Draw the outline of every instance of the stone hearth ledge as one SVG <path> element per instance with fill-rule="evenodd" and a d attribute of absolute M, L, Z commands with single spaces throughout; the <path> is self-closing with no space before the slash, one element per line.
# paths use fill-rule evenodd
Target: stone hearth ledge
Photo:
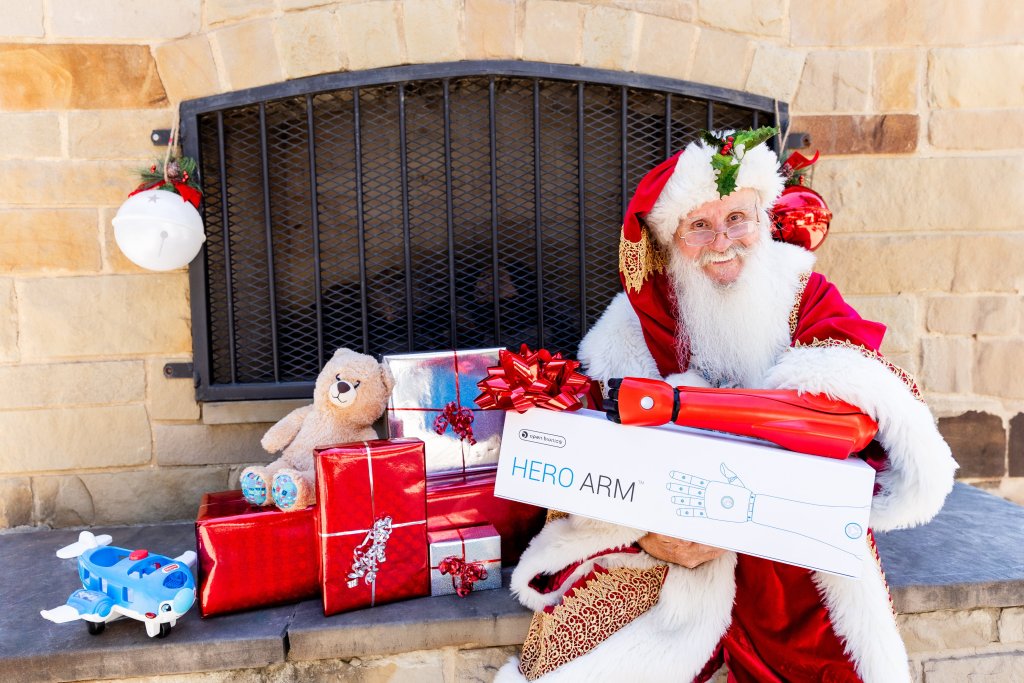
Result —
<path fill-rule="evenodd" d="M 55 625 L 38 616 L 39 610 L 59 606 L 77 586 L 76 560 L 57 560 L 54 550 L 77 539 L 78 530 L 9 531 L 0 535 L 0 575 L 4 576 L 3 608 L 0 612 L 0 680 L 35 681 L 119 678 L 220 670 L 251 669 L 288 661 L 365 658 L 448 647 L 479 648 L 522 644 L 531 614 L 512 599 L 507 590 L 509 570 L 504 570 L 505 589 L 471 594 L 466 600 L 451 596 L 413 600 L 325 618 L 318 600 L 201 620 L 194 607 L 164 640 L 148 639 L 143 626 L 127 619 L 113 623 L 100 636 L 90 636 L 82 623 Z M 1024 508 L 959 483 L 939 516 L 926 527 L 878 535 L 878 543 L 897 612 L 905 614 L 937 611 L 1020 606 L 1024 601 Z M 186 522 L 144 526 L 99 528 L 95 532 L 112 534 L 113 544 L 175 555 L 194 547 L 193 524 Z"/>

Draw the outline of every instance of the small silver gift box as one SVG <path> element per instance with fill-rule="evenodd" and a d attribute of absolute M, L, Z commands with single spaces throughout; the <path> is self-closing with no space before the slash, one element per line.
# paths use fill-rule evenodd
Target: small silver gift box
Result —
<path fill-rule="evenodd" d="M 481 393 L 476 383 L 488 376 L 487 368 L 499 365 L 499 348 L 490 349 L 386 355 L 383 360 L 393 374 L 395 386 L 387 409 L 388 438 L 414 437 L 424 440 L 427 476 L 496 468 L 505 414 L 503 410 L 480 410 L 473 400 Z M 463 427 L 472 415 L 471 433 Z"/>
<path fill-rule="evenodd" d="M 428 532 L 431 592 L 433 596 L 456 594 L 463 596 L 472 591 L 496 589 L 502 586 L 500 547 L 500 537 L 493 524 L 439 531 Z"/>

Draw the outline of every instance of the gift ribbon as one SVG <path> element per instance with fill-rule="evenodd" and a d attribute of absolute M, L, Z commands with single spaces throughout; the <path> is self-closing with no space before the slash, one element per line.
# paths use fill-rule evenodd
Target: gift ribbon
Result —
<path fill-rule="evenodd" d="M 488 571 L 483 565 L 487 563 L 500 561 L 496 559 L 486 560 L 480 560 L 469 562 L 465 559 L 466 553 L 465 539 L 461 529 L 456 529 L 461 545 L 461 555 L 451 555 L 441 560 L 437 566 L 431 569 L 438 569 L 442 575 L 450 573 L 453 588 L 459 597 L 466 597 L 473 589 L 473 585 L 478 581 L 486 580 L 488 576 Z"/>
<path fill-rule="evenodd" d="M 149 184 L 143 183 L 130 193 L 129 197 L 144 191 L 158 188 L 166 184 L 171 184 L 177 191 L 184 201 L 191 203 L 198 210 L 202 195 L 200 192 L 184 183 L 176 181 L 160 179 Z"/>
<path fill-rule="evenodd" d="M 379 565 L 386 561 L 386 544 L 395 528 L 427 524 L 425 519 L 395 524 L 390 514 L 377 517 L 375 506 L 375 493 L 371 449 L 369 443 L 364 440 L 363 444 L 366 456 L 370 489 L 371 517 L 375 523 L 368 529 L 363 529 L 332 533 L 318 532 L 321 538 L 365 534 L 364 540 L 353 550 L 353 562 L 349 575 L 348 588 L 356 588 L 360 579 L 371 588 L 371 606 L 375 606 L 375 592 L 377 575 L 380 570 Z"/>
<path fill-rule="evenodd" d="M 531 351 L 527 345 L 523 343 L 519 353 L 503 350 L 499 352 L 499 365 L 488 369 L 488 376 L 476 384 L 482 392 L 474 401 L 482 409 L 516 410 L 521 413 L 534 406 L 554 410 L 574 411 L 583 406 L 581 397 L 589 390 L 591 380 L 584 374 L 577 372 L 581 362 L 561 357 L 560 353 L 552 354 L 546 350 Z"/>

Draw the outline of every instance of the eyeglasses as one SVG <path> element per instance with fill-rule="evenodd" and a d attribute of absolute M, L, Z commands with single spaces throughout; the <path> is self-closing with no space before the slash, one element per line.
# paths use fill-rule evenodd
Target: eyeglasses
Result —
<path fill-rule="evenodd" d="M 702 218 L 693 221 L 690 225 L 696 228 L 687 231 L 678 237 L 687 245 L 696 247 L 709 245 L 714 242 L 719 234 L 723 234 L 730 240 L 740 240 L 749 235 L 757 228 L 759 223 L 755 217 L 758 209 L 755 207 L 753 211 L 733 211 L 724 219 L 727 226 L 725 230 L 716 230 L 710 229 L 711 222 Z"/>

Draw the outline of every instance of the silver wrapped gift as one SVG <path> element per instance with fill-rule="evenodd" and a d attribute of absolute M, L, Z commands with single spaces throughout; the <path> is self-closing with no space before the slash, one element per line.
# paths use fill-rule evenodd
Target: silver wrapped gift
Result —
<path fill-rule="evenodd" d="M 499 348 L 488 349 L 387 355 L 382 359 L 394 376 L 395 385 L 387 410 L 388 433 L 390 438 L 412 437 L 424 440 L 427 476 L 496 468 L 505 414 L 503 410 L 480 410 L 473 401 L 480 393 L 476 383 L 487 377 L 487 368 L 499 365 Z M 471 415 L 471 434 L 462 428 Z"/>
<path fill-rule="evenodd" d="M 501 576 L 500 537 L 493 524 L 439 531 L 428 532 L 431 592 L 433 596 L 456 594 L 466 596 L 469 592 L 501 588 Z"/>

